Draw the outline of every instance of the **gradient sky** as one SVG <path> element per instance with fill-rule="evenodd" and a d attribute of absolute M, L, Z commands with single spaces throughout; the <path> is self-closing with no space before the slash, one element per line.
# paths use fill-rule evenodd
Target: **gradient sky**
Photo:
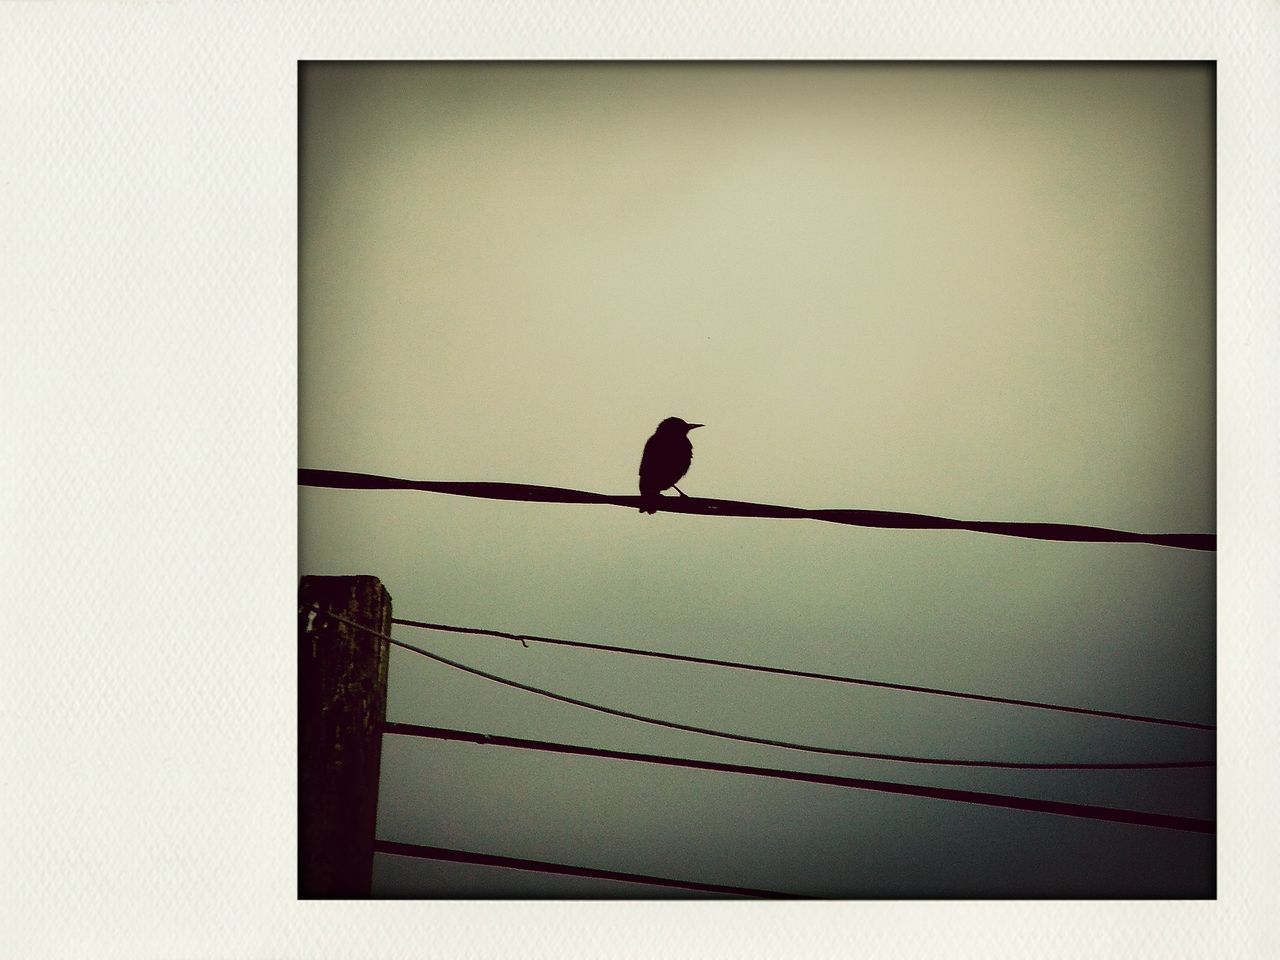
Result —
<path fill-rule="evenodd" d="M 974 519 L 1074 522 L 1153 532 L 1214 531 L 1213 73 L 1211 65 L 304 64 L 301 68 L 300 465 L 423 479 L 504 480 L 630 495 L 643 441 L 666 415 L 701 422 L 685 493 L 802 506 L 900 510 Z M 426 494 L 300 489 L 301 573 L 378 575 L 401 616 L 1208 722 L 1214 718 L 1214 554 L 1141 545 L 1047 543 L 967 533 L 872 530 L 808 522 L 655 515 L 612 507 L 491 502 Z M 391 737 L 384 742 L 379 837 L 710 882 L 840 896 L 1207 895 L 1213 888 L 1213 838 L 814 786 Z M 1212 734 L 396 628 L 396 636 L 498 674 L 627 710 L 764 737 L 883 752 L 1017 761 L 1211 759 Z M 1212 817 L 1213 773 L 960 771 L 815 756 L 667 731 L 550 702 L 393 650 L 388 717 L 491 733 Z M 377 894 L 647 896 L 653 891 L 378 856 Z"/>

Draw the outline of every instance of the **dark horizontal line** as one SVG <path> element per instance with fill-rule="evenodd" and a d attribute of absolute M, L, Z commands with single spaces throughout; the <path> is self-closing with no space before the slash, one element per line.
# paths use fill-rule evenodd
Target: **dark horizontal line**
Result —
<path fill-rule="evenodd" d="M 623 751 L 546 741 L 495 735 L 398 722 L 386 722 L 384 733 L 607 759 L 620 760 L 819 784 L 845 788 L 866 790 L 1095 820 L 1208 834 L 1216 833 L 1216 824 L 1210 820 L 1099 806 L 877 780 Z"/>
<path fill-rule="evenodd" d="M 649 885 L 733 896 L 791 899 L 803 897 L 799 895 L 744 887 L 690 881 L 534 860 L 463 851 L 446 848 L 375 839 L 373 852 L 393 855 L 472 864 L 501 868 Z"/>
<path fill-rule="evenodd" d="M 737 733 L 664 719 L 607 706 L 520 682 L 469 666 L 399 640 L 387 638 L 389 643 L 470 674 L 507 686 L 560 702 L 608 715 L 678 730 L 734 741 L 825 755 L 892 762 L 939 766 L 1033 770 L 1142 770 L 1199 768 L 1214 766 L 1213 760 L 1130 761 L 1113 762 L 1081 761 L 1012 761 L 931 757 L 894 754 L 814 745 Z"/>
<path fill-rule="evenodd" d="M 595 643 L 469 627 L 461 627 L 392 617 L 392 623 L 424 629 L 464 634 L 489 636 L 523 642 L 533 642 L 729 668 L 786 676 L 873 687 L 1086 715 L 1096 717 L 1205 730 L 1215 730 L 1213 725 L 1188 721 L 1161 718 L 1043 702 L 964 692 L 907 684 L 858 678 L 785 668 Z"/>
<path fill-rule="evenodd" d="M 960 767 L 1035 770 L 1130 770 L 1181 769 L 1214 766 L 1214 760 L 1128 761 L 1121 762 L 1073 761 L 1014 761 L 926 757 L 813 745 L 736 733 L 669 720 L 599 704 L 524 683 L 467 665 L 397 639 L 335 613 L 315 607 L 318 614 L 346 624 L 394 645 L 472 675 L 549 699 L 612 716 L 722 739 L 825 755 L 913 764 Z"/>
<path fill-rule="evenodd" d="M 1051 541 L 1142 543 L 1205 551 L 1216 550 L 1216 534 L 1199 533 L 1137 533 L 1100 527 L 1060 523 L 992 521 L 968 521 L 921 514 L 857 509 L 810 509 L 728 500 L 676 496 L 659 498 L 658 510 L 698 515 L 796 519 L 809 519 L 865 527 L 928 530 L 960 530 Z M 369 474 L 320 469 L 299 468 L 299 485 L 347 489 L 402 489 L 495 500 L 612 505 L 635 509 L 641 506 L 640 496 L 611 496 L 566 488 L 501 482 L 407 480 Z"/>

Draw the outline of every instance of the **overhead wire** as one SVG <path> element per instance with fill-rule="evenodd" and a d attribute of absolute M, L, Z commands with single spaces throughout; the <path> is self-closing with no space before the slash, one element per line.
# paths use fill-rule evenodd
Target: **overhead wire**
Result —
<path fill-rule="evenodd" d="M 610 749 L 398 722 L 386 722 L 383 729 L 386 734 L 497 746 L 501 747 L 633 762 L 818 784 L 851 789 L 865 790 L 1102 821 L 1210 834 L 1216 831 L 1216 822 L 1207 819 L 1010 795 L 784 769 Z"/>
<path fill-rule="evenodd" d="M 1216 551 L 1216 533 L 1141 533 L 1087 525 L 1051 522 L 973 521 L 894 511 L 834 508 L 812 509 L 749 502 L 684 496 L 659 498 L 662 512 L 703 515 L 785 519 L 809 519 L 862 527 L 928 530 L 960 530 L 1040 540 L 1084 542 L 1141 543 L 1204 551 Z M 639 496 L 614 496 L 559 487 L 502 482 L 408 480 L 364 473 L 299 467 L 298 484 L 326 488 L 383 490 L 388 489 L 414 490 L 449 495 L 509 501 L 612 505 L 633 509 L 643 505 Z"/>
<path fill-rule="evenodd" d="M 719 895 L 784 899 L 801 899 L 803 895 L 745 887 L 677 879 L 490 854 L 380 839 L 375 839 L 373 849 L 375 853 L 469 864 L 533 872 L 665 887 Z"/>
<path fill-rule="evenodd" d="M 1196 722 L 967 692 L 794 669 L 636 648 L 479 628 L 457 626 L 393 617 L 391 623 L 423 629 L 452 633 L 487 636 L 518 641 L 525 645 L 529 642 L 743 670 L 769 674 L 933 695 L 1084 715 L 1103 718 L 1204 730 L 1215 730 L 1214 725 Z"/>
<path fill-rule="evenodd" d="M 937 766 L 1037 770 L 1135 770 L 1180 769 L 1214 766 L 1213 760 L 1134 762 L 1038 762 L 982 760 L 926 757 L 818 746 L 735 733 L 663 719 L 607 706 L 558 693 L 491 673 L 459 662 L 397 639 L 333 612 L 314 606 L 316 612 L 437 662 L 508 687 L 597 712 L 666 728 L 696 733 L 716 738 L 818 754 L 864 759 Z"/>

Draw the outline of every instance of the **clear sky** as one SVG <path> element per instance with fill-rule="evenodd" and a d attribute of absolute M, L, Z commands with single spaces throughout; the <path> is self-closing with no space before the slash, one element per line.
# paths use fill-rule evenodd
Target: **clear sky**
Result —
<path fill-rule="evenodd" d="M 630 495 L 643 441 L 666 415 L 700 422 L 686 494 L 806 506 L 900 510 L 974 519 L 1073 522 L 1152 532 L 1214 531 L 1213 72 L 1207 65 L 771 65 L 306 64 L 301 71 L 300 465 L 423 479 L 516 481 Z M 1214 718 L 1214 554 L 1141 545 L 1044 543 L 969 533 L 871 530 L 805 522 L 639 514 L 619 507 L 490 502 L 416 493 L 301 489 L 301 573 L 378 575 L 402 616 L 1207 722 Z M 819 787 L 391 737 L 385 741 L 378 835 L 389 839 L 688 879 L 830 895 L 1203 895 L 1213 890 L 1212 838 Z M 1211 759 L 1214 734 L 1107 721 L 397 628 L 396 635 L 486 670 L 614 707 L 747 734 L 870 751 L 1015 761 Z M 728 743 L 589 713 L 463 675 L 397 649 L 390 676 L 389 717 L 483 732 L 1212 817 L 1213 773 L 959 771 L 823 757 Z M 634 895 L 630 889 L 379 856 L 374 887 L 385 894 Z"/>

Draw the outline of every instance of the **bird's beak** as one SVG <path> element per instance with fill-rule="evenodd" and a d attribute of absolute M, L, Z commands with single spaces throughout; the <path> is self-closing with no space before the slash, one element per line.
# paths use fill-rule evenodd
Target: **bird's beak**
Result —
<path fill-rule="evenodd" d="M 704 426 L 704 424 L 693 424 L 687 424 L 687 430 L 690 430 Z"/>

